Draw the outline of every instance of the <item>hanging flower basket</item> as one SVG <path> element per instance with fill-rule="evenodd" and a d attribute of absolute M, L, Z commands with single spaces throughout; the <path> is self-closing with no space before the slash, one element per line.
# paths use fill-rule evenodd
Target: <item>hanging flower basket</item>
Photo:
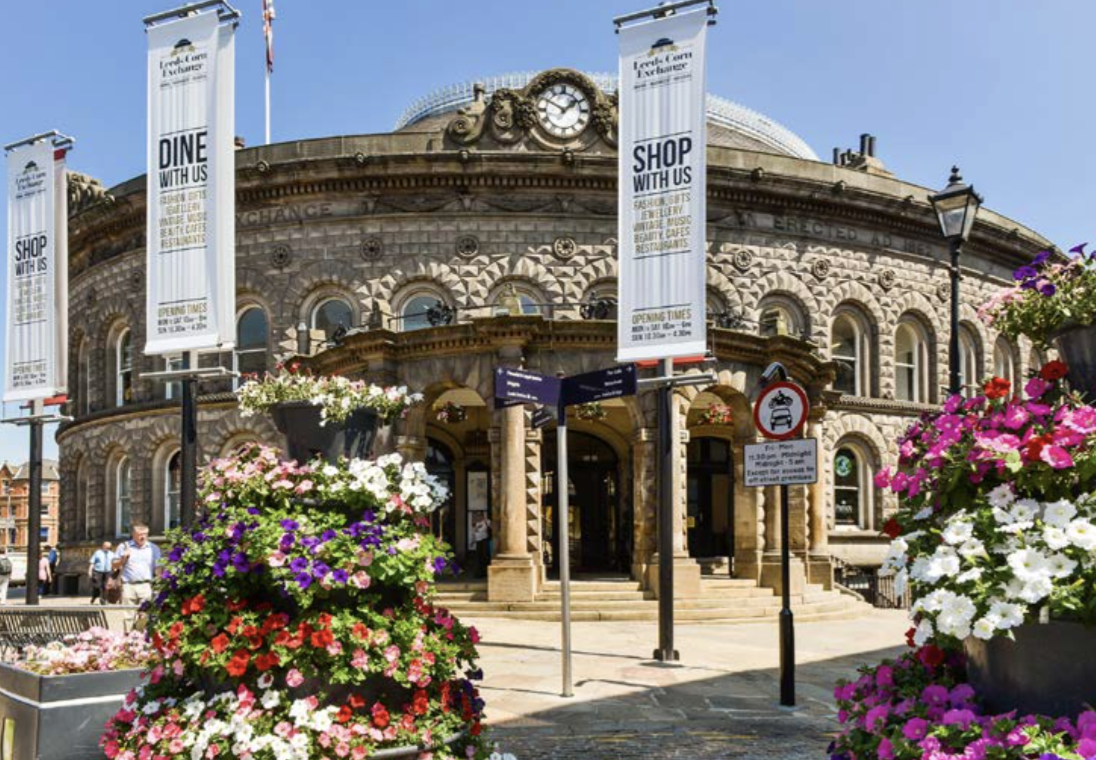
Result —
<path fill-rule="evenodd" d="M 280 403 L 270 409 L 271 416 L 278 431 L 285 436 L 287 456 L 299 462 L 307 462 L 317 455 L 333 464 L 341 457 L 352 459 L 365 459 L 370 458 L 379 423 L 378 413 L 370 409 L 358 409 L 340 422 L 325 422 L 322 417 L 322 407 L 304 401 Z"/>
<path fill-rule="evenodd" d="M 437 420 L 444 424 L 457 424 L 466 420 L 468 414 L 464 406 L 451 402 L 447 402 L 435 408 L 435 415 Z"/>
<path fill-rule="evenodd" d="M 585 421 L 592 422 L 602 420 L 609 415 L 600 402 L 595 401 L 576 406 L 576 415 L 578 419 Z"/>
<path fill-rule="evenodd" d="M 1070 324 L 1057 331 L 1052 338 L 1053 343 L 1067 366 L 1067 376 L 1071 387 L 1091 398 L 1096 398 L 1096 325 L 1086 325 Z"/>
<path fill-rule="evenodd" d="M 734 415 L 731 407 L 723 404 L 712 404 L 701 412 L 699 418 L 699 423 L 703 425 L 729 425 L 733 423 Z"/>

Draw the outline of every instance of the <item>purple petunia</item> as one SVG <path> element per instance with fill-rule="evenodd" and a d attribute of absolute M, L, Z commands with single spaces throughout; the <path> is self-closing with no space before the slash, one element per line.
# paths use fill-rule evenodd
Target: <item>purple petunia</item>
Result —
<path fill-rule="evenodd" d="M 312 577 L 307 573 L 301 573 L 296 575 L 294 579 L 302 590 L 307 589 L 312 583 Z"/>
<path fill-rule="evenodd" d="M 309 566 L 309 561 L 302 557 L 296 557 L 290 561 L 289 566 L 290 570 L 295 574 L 300 574 L 305 572 Z"/>
<path fill-rule="evenodd" d="M 313 575 L 317 578 L 322 578 L 331 572 L 330 567 L 321 561 L 315 561 L 313 564 Z"/>
<path fill-rule="evenodd" d="M 1013 276 L 1014 280 L 1021 281 L 1029 280 L 1038 276 L 1038 271 L 1032 266 L 1025 265 L 1020 267 L 1013 272 Z"/>
<path fill-rule="evenodd" d="M 342 569 L 335 569 L 331 574 L 331 580 L 337 583 L 344 584 L 348 581 L 349 577 L 348 573 Z"/>
<path fill-rule="evenodd" d="M 294 531 L 299 528 L 299 524 L 295 521 L 291 519 L 285 519 L 280 522 L 280 526 L 287 531 Z"/>
<path fill-rule="evenodd" d="M 329 529 L 323 532 L 320 537 L 320 541 L 325 543 L 335 539 L 337 535 L 336 531 Z"/>

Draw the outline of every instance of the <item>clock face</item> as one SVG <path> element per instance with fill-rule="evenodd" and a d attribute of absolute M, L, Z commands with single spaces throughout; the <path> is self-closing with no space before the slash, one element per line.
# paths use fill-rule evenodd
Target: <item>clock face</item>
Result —
<path fill-rule="evenodd" d="M 541 92 L 536 101 L 538 119 L 543 129 L 555 137 L 564 138 L 575 137 L 585 129 L 590 119 L 590 104 L 585 94 L 579 89 L 571 84 L 561 83 L 552 86 Z"/>

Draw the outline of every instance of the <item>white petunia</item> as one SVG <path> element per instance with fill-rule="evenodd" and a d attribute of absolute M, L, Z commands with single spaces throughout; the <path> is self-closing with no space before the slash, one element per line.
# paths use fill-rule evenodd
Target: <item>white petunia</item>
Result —
<path fill-rule="evenodd" d="M 932 516 L 934 510 L 930 507 L 925 507 L 914 514 L 914 519 L 919 521 L 924 520 Z"/>
<path fill-rule="evenodd" d="M 1096 528 L 1088 520 L 1082 519 L 1075 519 L 1071 521 L 1066 529 L 1066 534 L 1070 541 L 1073 545 L 1086 551 L 1090 551 L 1096 548 Z"/>
<path fill-rule="evenodd" d="M 988 640 L 993 638 L 1001 620 L 992 614 L 988 614 L 975 622 L 972 628 L 973 635 L 977 638 L 984 640 Z"/>
<path fill-rule="evenodd" d="M 934 583 L 942 578 L 954 576 L 960 571 L 961 561 L 955 550 L 947 546 L 939 546 L 929 561 L 928 569 L 925 574 L 926 580 Z"/>
<path fill-rule="evenodd" d="M 989 503 L 993 508 L 1005 509 L 1015 501 L 1015 497 L 1009 484 L 1002 484 L 990 491 L 986 496 Z"/>
<path fill-rule="evenodd" d="M 931 620 L 924 618 L 919 623 L 916 628 L 914 635 L 914 641 L 917 646 L 922 646 L 930 640 L 934 633 L 934 629 Z"/>
<path fill-rule="evenodd" d="M 1030 522 L 1034 520 L 1039 511 L 1040 507 L 1039 503 L 1033 499 L 1026 498 L 1016 501 L 1011 507 L 1010 512 L 1015 522 Z"/>
<path fill-rule="evenodd" d="M 1076 515 L 1077 510 L 1074 504 L 1067 500 L 1063 499 L 1058 501 L 1052 502 L 1045 504 L 1042 520 L 1045 524 L 1061 528 L 1065 528 Z"/>
<path fill-rule="evenodd" d="M 973 525 L 969 522 L 962 520 L 953 519 L 949 521 L 942 534 L 944 541 L 949 544 L 954 545 L 962 544 L 972 538 L 973 534 Z"/>
<path fill-rule="evenodd" d="M 1045 555 L 1033 549 L 1026 549 L 1010 555 L 1007 562 L 1013 570 L 1015 576 L 1023 581 L 1030 581 L 1045 577 L 1049 575 L 1047 560 Z"/>
<path fill-rule="evenodd" d="M 1052 577 L 1059 578 L 1066 578 L 1072 575 L 1078 564 L 1076 561 L 1063 554 L 1058 553 L 1050 556 L 1047 561 L 1047 568 Z"/>
<path fill-rule="evenodd" d="M 957 576 L 956 581 L 960 583 L 972 582 L 980 580 L 983 574 L 982 568 L 975 567 L 967 570 Z"/>
<path fill-rule="evenodd" d="M 976 538 L 971 538 L 958 548 L 958 553 L 964 558 L 969 559 L 979 557 L 988 557 L 985 547 L 982 541 Z"/>
<path fill-rule="evenodd" d="M 991 615 L 998 619 L 998 629 L 1005 630 L 1023 625 L 1025 612 L 1024 606 L 1000 600 L 996 600 L 991 603 L 988 615 Z"/>
<path fill-rule="evenodd" d="M 1070 540 L 1063 528 L 1055 526 L 1044 527 L 1043 536 L 1043 540 L 1049 549 L 1056 550 L 1064 549 L 1070 545 Z"/>
<path fill-rule="evenodd" d="M 1053 589 L 1053 583 L 1049 575 L 1036 578 L 1026 582 L 1016 595 L 1020 599 L 1031 604 L 1037 603 L 1049 596 Z"/>
<path fill-rule="evenodd" d="M 895 594 L 900 597 L 905 594 L 908 584 L 908 571 L 904 568 L 897 571 L 894 575 L 893 586 Z"/>

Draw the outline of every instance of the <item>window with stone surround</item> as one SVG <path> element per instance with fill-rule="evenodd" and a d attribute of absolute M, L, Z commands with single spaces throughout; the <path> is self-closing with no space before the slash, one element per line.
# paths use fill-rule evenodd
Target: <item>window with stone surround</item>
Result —
<path fill-rule="evenodd" d="M 895 332 L 894 359 L 895 385 L 895 399 L 919 403 L 928 403 L 933 402 L 931 364 L 932 346 L 928 331 L 922 321 L 912 314 L 905 314 L 900 318 Z"/>
<path fill-rule="evenodd" d="M 114 366 L 114 376 L 115 406 L 122 406 L 133 402 L 133 358 L 132 331 L 125 327 L 118 335 L 115 341 L 113 350 Z"/>
<path fill-rule="evenodd" d="M 798 299 L 786 294 L 770 294 L 762 298 L 757 309 L 759 334 L 764 337 L 771 337 L 779 335 L 786 335 L 794 337 L 804 337 L 809 335 L 809 323 L 805 309 Z"/>
<path fill-rule="evenodd" d="M 329 297 L 320 301 L 311 309 L 310 328 L 323 331 L 326 339 L 330 339 L 335 331 L 340 326 L 349 329 L 353 322 L 353 311 L 351 305 L 344 299 L 337 297 Z"/>
<path fill-rule="evenodd" d="M 872 396 L 872 361 L 873 351 L 870 322 L 860 310 L 850 305 L 842 305 L 836 312 L 831 333 L 830 358 L 836 362 L 838 369 L 833 389 L 855 396 Z"/>
<path fill-rule="evenodd" d="M 507 313 L 511 306 L 515 307 L 522 315 L 535 315 L 546 314 L 550 311 L 546 305 L 546 299 L 532 286 L 526 283 L 510 280 L 497 287 L 489 300 L 493 307 L 492 311 L 496 314 Z M 512 299 L 515 303 L 511 304 Z"/>
<path fill-rule="evenodd" d="M 965 323 L 960 325 L 959 337 L 960 349 L 959 373 L 962 392 L 967 395 L 975 395 L 979 389 L 979 385 L 984 373 L 981 361 L 981 344 L 977 334 L 971 326 Z"/>
<path fill-rule="evenodd" d="M 180 353 L 173 355 L 166 355 L 163 357 L 164 371 L 177 371 L 183 369 L 183 357 Z M 163 390 L 164 398 L 169 400 L 181 397 L 181 385 L 180 381 L 163 382 Z"/>
<path fill-rule="evenodd" d="M 267 369 L 268 335 L 268 322 L 264 309 L 257 305 L 250 305 L 241 310 L 237 318 L 236 345 L 233 355 L 233 369 L 241 375 L 263 374 Z M 245 381 L 244 377 L 236 377 L 234 381 L 234 387 Z"/>
<path fill-rule="evenodd" d="M 1012 393 L 1016 393 L 1018 389 L 1015 368 L 1015 353 L 1011 345 L 1004 336 L 999 336 L 995 342 L 993 360 L 994 368 L 993 372 L 994 376 L 1010 381 Z"/>
<path fill-rule="evenodd" d="M 113 484 L 115 508 L 115 532 L 117 536 L 129 535 L 132 523 L 132 476 L 131 463 L 128 456 L 122 455 L 117 459 L 113 473 Z"/>
<path fill-rule="evenodd" d="M 177 450 L 167 459 L 164 472 L 164 529 L 176 528 L 180 524 L 181 506 L 181 451 Z"/>
<path fill-rule="evenodd" d="M 834 484 L 833 499 L 835 528 L 840 529 L 856 529 L 871 530 L 875 524 L 874 506 L 875 502 L 874 485 L 874 474 L 871 453 L 856 440 L 844 440 L 838 444 L 833 461 Z"/>

